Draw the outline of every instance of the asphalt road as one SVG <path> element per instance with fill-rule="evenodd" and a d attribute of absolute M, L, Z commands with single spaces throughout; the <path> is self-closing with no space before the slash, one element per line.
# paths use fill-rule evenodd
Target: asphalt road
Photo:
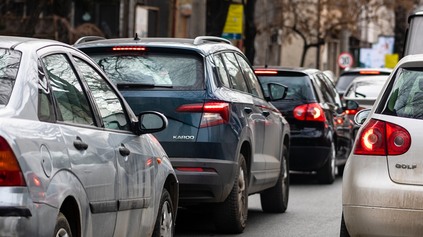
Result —
<path fill-rule="evenodd" d="M 243 233 L 238 235 L 226 235 L 218 233 L 215 229 L 211 220 L 210 213 L 206 211 L 179 211 L 176 226 L 176 236 L 182 237 L 187 236 L 235 236 L 256 237 L 260 236 L 273 237 L 289 237 L 312 236 L 323 237 L 339 236 L 339 231 L 341 215 L 342 177 L 338 177 L 333 185 L 323 185 L 317 184 L 311 176 L 299 175 L 293 175 L 291 179 L 290 190 L 289 203 L 287 212 L 282 214 L 268 214 L 262 212 L 259 195 L 253 195 L 249 197 L 249 209 L 247 226 Z"/>

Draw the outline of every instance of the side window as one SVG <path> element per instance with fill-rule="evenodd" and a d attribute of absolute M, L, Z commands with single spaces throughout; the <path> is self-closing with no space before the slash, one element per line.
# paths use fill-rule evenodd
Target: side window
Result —
<path fill-rule="evenodd" d="M 58 120 L 61 121 L 79 124 L 94 125 L 93 114 L 90 105 L 78 79 L 66 56 L 62 54 L 56 54 L 43 57 L 42 62 L 44 63 L 54 96 L 56 99 L 58 105 L 57 112 Z"/>
<path fill-rule="evenodd" d="M 84 78 L 87 83 L 94 98 L 104 123 L 104 127 L 111 129 L 125 130 L 129 130 L 130 128 L 127 116 L 119 99 L 115 92 L 110 86 L 97 71 L 93 69 L 90 65 L 78 58 L 74 58 L 77 66 Z"/>
<path fill-rule="evenodd" d="M 339 94 L 336 89 L 335 85 L 333 83 L 326 75 L 322 73 L 322 74 L 319 75 L 322 79 L 324 83 L 328 89 L 328 91 L 333 99 L 336 105 L 341 106 L 342 106 L 342 103 Z"/>
<path fill-rule="evenodd" d="M 230 88 L 231 88 L 228 75 L 224 64 L 220 55 L 215 55 L 214 58 L 216 70 L 219 78 L 219 82 L 224 86 Z"/>
<path fill-rule="evenodd" d="M 54 113 L 54 107 L 53 105 L 51 91 L 48 85 L 47 79 L 44 73 L 41 62 L 39 60 L 38 62 L 38 117 L 40 121 L 53 122 L 56 120 Z"/>
<path fill-rule="evenodd" d="M 235 54 L 240 65 L 240 67 L 250 88 L 251 88 L 251 93 L 256 96 L 262 98 L 264 98 L 262 90 L 257 78 L 256 77 L 253 71 L 250 66 L 245 60 L 244 58 L 237 54 Z"/>
<path fill-rule="evenodd" d="M 319 88 L 321 89 L 322 95 L 326 103 L 330 103 L 335 104 L 334 100 L 328 89 L 326 85 L 318 75 L 315 75 L 316 81 L 318 85 Z"/>
<path fill-rule="evenodd" d="M 226 66 L 232 86 L 232 88 L 240 91 L 247 92 L 248 92 L 248 89 L 245 81 L 237 61 L 233 53 L 223 53 L 222 56 L 224 62 Z"/>

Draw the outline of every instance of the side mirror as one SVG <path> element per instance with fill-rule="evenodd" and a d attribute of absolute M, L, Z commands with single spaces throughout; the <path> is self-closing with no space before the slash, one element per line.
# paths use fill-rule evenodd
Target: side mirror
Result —
<path fill-rule="evenodd" d="M 364 109 L 357 112 L 357 113 L 354 117 L 354 122 L 359 125 L 362 125 L 366 120 L 369 115 L 369 114 L 371 110 L 372 109 Z"/>
<path fill-rule="evenodd" d="M 270 101 L 274 101 L 281 100 L 285 98 L 287 93 L 288 87 L 284 85 L 276 83 L 269 83 L 268 85 L 267 83 L 269 98 L 266 98 Z"/>
<path fill-rule="evenodd" d="M 359 104 L 356 101 L 352 100 L 347 100 L 346 99 L 345 104 L 344 110 L 357 110 L 359 108 Z"/>
<path fill-rule="evenodd" d="M 147 112 L 143 112 L 138 115 L 138 124 L 139 134 L 153 133 L 158 132 L 163 130 L 167 127 L 168 123 L 168 121 L 166 117 L 161 113 L 154 111 L 145 111 Z"/>

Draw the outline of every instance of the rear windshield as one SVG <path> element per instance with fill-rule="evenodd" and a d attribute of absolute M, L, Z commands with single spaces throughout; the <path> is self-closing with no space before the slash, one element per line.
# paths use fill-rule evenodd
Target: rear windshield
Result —
<path fill-rule="evenodd" d="M 297 100 L 308 101 L 313 99 L 312 88 L 311 89 L 310 79 L 305 75 L 295 75 L 291 76 L 258 76 L 263 88 L 265 96 L 268 96 L 268 91 L 267 83 L 275 83 L 282 84 L 288 87 L 287 94 L 285 98 L 287 100 Z"/>
<path fill-rule="evenodd" d="M 376 98 L 379 94 L 385 83 L 384 81 L 371 81 L 367 82 L 363 81 L 362 82 L 358 82 L 353 86 L 348 89 L 345 94 L 345 97 L 362 98 Z"/>
<path fill-rule="evenodd" d="M 340 76 L 336 84 L 336 89 L 341 92 L 346 90 L 346 89 L 353 80 L 355 78 L 358 76 L 359 76 L 359 74 L 353 75 L 355 74 L 348 74 Z"/>
<path fill-rule="evenodd" d="M 6 105 L 10 97 L 13 87 L 18 71 L 21 57 L 21 53 L 18 51 L 7 49 L 0 48 L 0 105 Z"/>
<path fill-rule="evenodd" d="M 389 93 L 386 97 L 386 103 L 379 103 L 384 105 L 382 113 L 385 114 L 394 115 L 400 117 L 412 118 L 419 119 L 423 119 L 423 69 L 419 68 L 402 68 L 397 71 L 395 78 L 394 84 L 389 86 L 388 88 L 391 88 Z"/>
<path fill-rule="evenodd" d="M 192 55 L 179 54 L 161 53 L 150 53 L 141 54 L 124 53 L 112 54 L 96 54 L 90 55 L 99 65 L 113 82 L 117 84 L 149 85 L 158 87 L 184 89 L 188 90 L 193 89 L 198 89 L 202 88 L 204 75 L 203 70 L 203 64 L 200 57 Z"/>

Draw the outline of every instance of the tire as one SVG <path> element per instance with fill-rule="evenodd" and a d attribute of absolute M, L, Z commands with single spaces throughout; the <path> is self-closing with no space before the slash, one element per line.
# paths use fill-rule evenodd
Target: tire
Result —
<path fill-rule="evenodd" d="M 277 182 L 275 186 L 260 193 L 261 205 L 264 212 L 269 213 L 284 213 L 288 207 L 289 189 L 289 158 L 287 146 L 283 146 L 283 152 L 281 162 L 281 171 Z"/>
<path fill-rule="evenodd" d="M 343 214 L 342 215 L 341 221 L 340 232 L 340 237 L 350 237 L 348 230 L 347 230 Z"/>
<path fill-rule="evenodd" d="M 329 154 L 329 158 L 325 165 L 319 170 L 317 172 L 317 178 L 319 183 L 324 184 L 331 184 L 335 181 L 336 171 L 336 151 L 334 142 L 332 140 Z"/>
<path fill-rule="evenodd" d="M 238 164 L 238 168 L 236 173 L 235 180 L 233 187 L 230 193 L 224 202 L 217 204 L 216 208 L 214 211 L 214 222 L 216 227 L 218 231 L 231 234 L 235 234 L 242 233 L 246 226 L 248 211 L 248 176 L 245 158 L 242 154 L 240 154 Z"/>
<path fill-rule="evenodd" d="M 159 209 L 152 237 L 170 237 L 174 235 L 175 224 L 174 219 L 174 208 L 171 197 L 168 191 L 164 187 L 161 197 Z"/>
<path fill-rule="evenodd" d="M 63 213 L 59 212 L 57 218 L 53 237 L 72 237 L 71 229 L 68 221 L 64 215 Z"/>

